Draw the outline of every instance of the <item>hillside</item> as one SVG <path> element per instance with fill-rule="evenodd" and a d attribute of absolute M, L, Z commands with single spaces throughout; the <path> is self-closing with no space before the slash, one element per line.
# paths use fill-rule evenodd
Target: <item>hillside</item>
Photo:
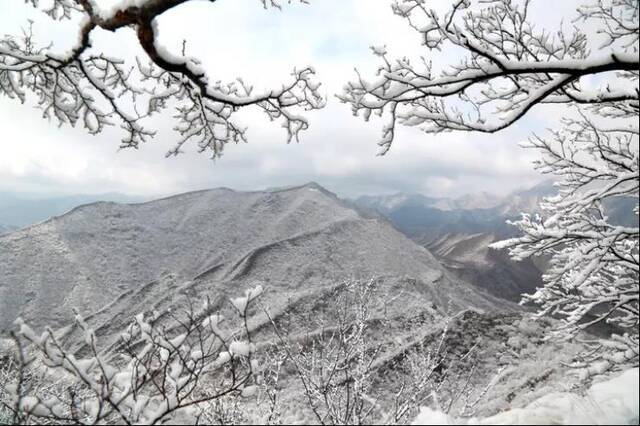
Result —
<path fill-rule="evenodd" d="M 132 314 L 149 307 L 151 301 L 155 307 L 166 307 L 187 294 L 198 297 L 207 294 L 221 301 L 260 280 L 268 290 L 264 302 L 280 310 L 289 298 L 299 297 L 301 293 L 318 295 L 347 278 L 382 278 L 389 288 L 404 289 L 402 310 L 407 315 L 435 306 L 441 309 L 496 309 L 501 303 L 482 294 L 450 275 L 428 251 L 415 244 L 383 220 L 362 215 L 319 186 L 310 184 L 290 189 L 247 193 L 218 189 L 184 194 L 146 203 L 129 205 L 103 202 L 85 205 L 43 223 L 0 237 L 0 327 L 6 331 L 18 314 L 38 326 L 49 324 L 59 328 L 71 321 L 74 306 L 86 313 L 95 313 L 90 319 L 106 334 Z"/>
<path fill-rule="evenodd" d="M 522 293 L 532 293 L 542 285 L 542 274 L 541 270 L 544 266 L 545 259 L 538 259 L 534 261 L 528 259 L 518 262 L 511 260 L 506 252 L 490 249 L 489 244 L 499 241 L 504 237 L 488 232 L 476 233 L 449 233 L 433 238 L 415 238 L 420 243 L 436 256 L 445 267 L 460 278 L 494 295 L 513 301 L 520 301 Z"/>
<path fill-rule="evenodd" d="M 77 308 L 96 331 L 102 350 L 112 350 L 119 334 L 137 313 L 185 307 L 190 302 L 200 303 L 206 296 L 226 313 L 229 299 L 260 282 L 266 289 L 260 300 L 292 340 L 301 342 L 333 325 L 336 320 L 345 279 L 377 279 L 368 348 L 382 347 L 374 367 L 380 376 L 376 385 L 381 396 L 412 376 L 404 370 L 412 362 L 409 353 L 435 350 L 445 336 L 446 368 L 457 374 L 475 371 L 469 379 L 475 393 L 486 401 L 478 412 L 489 416 L 513 404 L 524 405 L 537 395 L 551 390 L 565 390 L 579 386 L 575 378 L 567 379 L 565 367 L 582 348 L 578 345 L 541 344 L 548 320 L 532 326 L 515 305 L 474 288 L 447 270 L 431 253 L 395 229 L 389 221 L 352 206 L 314 183 L 286 189 L 252 192 L 217 189 L 188 193 L 140 204 L 95 203 L 75 208 L 62 216 L 0 237 L 0 325 L 5 333 L 19 315 L 39 330 L 50 324 L 78 354 L 84 348 L 73 320 L 73 308 Z M 311 415 L 300 410 L 300 386 L 294 376 L 283 375 L 282 405 L 306 419 Z M 248 322 L 262 346 L 278 342 L 273 330 L 258 311 Z M 457 249 L 447 241 L 434 249 L 450 256 Z M 455 397 L 455 380 L 441 390 L 443 397 Z M 474 246 L 480 247 L 485 243 L 481 237 Z M 499 378 L 501 382 L 482 390 Z"/>

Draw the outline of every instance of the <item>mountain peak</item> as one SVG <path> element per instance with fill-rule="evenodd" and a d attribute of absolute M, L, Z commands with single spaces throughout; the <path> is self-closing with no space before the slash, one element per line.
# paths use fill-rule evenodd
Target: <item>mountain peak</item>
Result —
<path fill-rule="evenodd" d="M 72 306 L 81 306 L 96 313 L 93 322 L 108 328 L 117 327 L 126 314 L 150 308 L 143 302 L 152 300 L 163 306 L 206 291 L 221 297 L 259 281 L 272 289 L 270 303 L 278 307 L 287 301 L 287 295 L 300 292 L 319 293 L 351 277 L 384 278 L 392 285 L 404 286 L 406 276 L 419 283 L 411 292 L 420 291 L 403 302 L 415 313 L 434 302 L 445 307 L 450 299 L 458 307 L 491 307 L 493 303 L 467 286 L 444 275 L 444 270 L 430 253 L 397 231 L 386 221 L 372 220 L 316 183 L 312 182 L 294 188 L 252 192 L 209 190 L 189 193 L 139 204 L 98 203 L 74 210 L 61 217 L 0 237 L 0 329 L 7 327 L 19 315 L 40 325 L 62 326 L 72 320 Z M 12 253 L 24 253 L 18 259 Z"/>

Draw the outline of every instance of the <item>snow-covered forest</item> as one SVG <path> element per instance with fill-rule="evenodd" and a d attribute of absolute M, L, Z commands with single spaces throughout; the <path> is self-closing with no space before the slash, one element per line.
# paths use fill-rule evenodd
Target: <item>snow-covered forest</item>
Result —
<path fill-rule="evenodd" d="M 5 131 L 0 169 L 0 216 L 13 222 L 0 223 L 0 424 L 639 424 L 640 130 L 640 3 L 636 0 L 574 0 L 558 5 L 553 17 L 545 0 L 396 0 L 384 2 L 385 14 L 359 0 L 339 5 L 319 1 L 233 0 L 12 0 L 0 22 L 9 32 L 0 37 L 0 90 Z M 89 184 L 96 195 L 55 198 L 50 188 Z M 113 157 L 93 154 L 76 142 L 92 137 L 118 154 Z M 347 30 L 349 14 L 374 17 L 385 24 Z M 164 187 L 138 196 L 107 194 L 116 180 L 123 188 Z M 204 189 L 215 179 L 249 191 Z M 207 179 L 196 181 L 196 162 L 207 160 Z M 292 144 L 271 155 L 267 138 Z M 294 176 L 316 177 L 331 188 L 294 180 Z M 366 57 L 357 55 L 359 38 L 370 45 Z M 291 34 L 297 21 L 319 26 Z M 299 42 L 307 64 L 290 56 Z M 320 47 L 311 49 L 311 36 L 324 33 Z M 260 38 L 270 43 L 266 52 L 251 45 Z M 490 181 L 499 196 L 477 190 Z M 235 27 L 254 37 L 239 41 Z M 207 13 L 222 13 L 212 25 Z M 332 113 L 318 125 L 313 117 Z"/>

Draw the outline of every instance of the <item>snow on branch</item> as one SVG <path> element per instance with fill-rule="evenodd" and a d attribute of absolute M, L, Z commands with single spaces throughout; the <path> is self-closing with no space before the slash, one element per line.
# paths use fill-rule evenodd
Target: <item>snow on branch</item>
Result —
<path fill-rule="evenodd" d="M 391 59 L 384 47 L 372 47 L 373 53 L 382 59 L 376 78 L 366 78 L 357 70 L 357 78 L 345 86 L 338 98 L 351 106 L 354 115 L 361 115 L 367 121 L 373 113 L 387 118 L 380 143 L 382 155 L 389 150 L 394 138 L 396 125 L 417 126 L 429 133 L 457 130 L 492 133 L 508 127 L 520 119 L 535 105 L 560 103 L 589 105 L 620 104 L 638 111 L 638 86 L 626 84 L 630 78 L 637 77 L 640 66 L 638 55 L 638 2 L 631 0 L 608 2 L 578 9 L 580 20 L 598 20 L 600 33 L 608 36 L 607 42 L 597 54 L 591 54 L 588 45 L 590 38 L 578 29 L 553 33 L 535 27 L 527 17 L 531 1 L 496 0 L 476 2 L 461 0 L 455 2 L 448 13 L 442 16 L 429 7 L 427 0 L 396 0 L 392 10 L 421 35 L 422 43 L 428 50 L 443 56 L 445 50 L 465 52 L 459 63 L 437 68 L 423 56 L 417 63 L 408 58 Z M 617 77 L 596 90 L 588 88 L 582 77 L 614 72 Z"/>
<path fill-rule="evenodd" d="M 158 42 L 159 29 L 156 19 L 165 12 L 190 0 L 134 0 L 117 2 L 109 8 L 101 8 L 99 2 L 92 0 L 54 0 L 50 7 L 41 9 L 54 20 L 70 19 L 76 15 L 81 16 L 76 45 L 63 54 L 53 54 L 48 47 L 36 47 L 31 28 L 20 37 L 8 36 L 0 40 L 0 93 L 25 103 L 27 92 L 35 94 L 44 117 L 56 119 L 59 124 L 82 125 L 91 134 L 98 134 L 107 126 L 119 124 L 124 132 L 121 148 L 136 147 L 154 136 L 155 132 L 145 124 L 145 119 L 170 107 L 176 108 L 174 129 L 182 136 L 168 155 L 178 154 L 187 141 L 196 144 L 200 152 L 209 152 L 215 157 L 220 156 L 226 143 L 246 141 L 246 129 L 236 123 L 234 114 L 242 108 L 255 107 L 263 111 L 271 121 L 280 121 L 287 132 L 287 141 L 297 140 L 300 132 L 308 129 L 308 122 L 299 112 L 323 108 L 325 101 L 314 78 L 314 70 L 310 67 L 294 69 L 289 80 L 280 87 L 258 94 L 251 85 L 240 79 L 226 84 L 210 78 L 197 59 L 174 53 Z M 140 45 L 147 55 L 146 60 L 138 58 L 136 67 L 127 66 L 122 59 L 108 57 L 91 49 L 91 33 L 98 28 L 111 31 L 126 27 L 134 28 Z M 262 0 L 264 6 L 280 7 L 279 2 Z M 33 6 L 40 7 L 39 0 L 29 0 Z"/>
<path fill-rule="evenodd" d="M 253 397 L 258 389 L 260 364 L 255 355 L 256 348 L 251 342 L 251 333 L 246 320 L 241 320 L 238 325 L 225 326 L 222 316 L 211 312 L 212 308 L 207 300 L 202 308 L 195 308 L 191 302 L 185 312 L 139 313 L 122 333 L 115 353 L 99 351 L 96 332 L 76 313 L 76 324 L 83 333 L 85 346 L 83 350 L 72 351 L 62 342 L 59 334 L 48 328 L 39 335 L 20 319 L 16 321 L 19 330 L 15 333 L 17 374 L 4 387 L 9 396 L 0 401 L 13 417 L 11 424 L 25 424 L 35 420 L 59 423 L 88 424 L 158 424 L 177 419 L 197 423 L 215 401 L 221 402 L 228 398 Z M 67 393 L 32 386 L 43 382 L 53 386 L 57 382 L 66 383 Z M 243 306 L 243 315 L 247 315 L 259 292 Z M 28 380 L 27 373 L 44 371 L 44 377 Z"/>
<path fill-rule="evenodd" d="M 400 337 L 396 336 L 396 343 L 389 346 L 387 342 L 381 341 L 374 330 L 386 330 L 391 321 L 386 316 L 386 307 L 393 299 L 389 293 L 381 291 L 379 280 L 348 280 L 333 289 L 331 296 L 333 307 L 330 315 L 313 312 L 313 320 L 306 319 L 308 313 L 289 312 L 279 321 L 266 312 L 277 337 L 276 351 L 281 353 L 300 388 L 301 403 L 315 422 L 322 425 L 356 424 L 407 424 L 419 407 L 432 401 L 436 392 L 441 394 L 442 402 L 462 413 L 473 409 L 486 393 L 470 385 L 476 366 L 475 361 L 468 359 L 464 367 L 466 376 L 449 379 L 449 369 L 462 364 L 476 349 L 475 345 L 452 358 L 447 357 L 448 324 L 454 317 L 443 319 L 442 327 L 428 324 L 429 333 L 400 344 Z M 286 324 L 304 323 L 313 327 L 300 334 L 291 333 L 287 328 Z"/>
<path fill-rule="evenodd" d="M 576 332 L 598 323 L 610 324 L 617 330 L 609 341 L 603 342 L 602 359 L 589 367 L 592 373 L 598 373 L 620 364 L 638 365 L 639 287 L 640 260 L 639 255 L 639 226 L 616 224 L 609 212 L 614 204 L 630 200 L 636 207 L 634 212 L 637 216 L 640 179 L 638 142 L 640 134 L 636 116 L 629 117 L 632 121 L 598 123 L 602 118 L 582 115 L 580 119 L 566 119 L 563 130 L 552 132 L 552 138 L 533 137 L 525 146 L 539 151 L 542 157 L 534 163 L 540 172 L 555 176 L 559 192 L 557 196 L 548 198 L 541 204 L 542 213 L 538 215 L 523 214 L 521 219 L 512 223 L 521 231 L 522 236 L 493 244 L 492 248 L 508 248 L 511 256 L 517 260 L 540 255 L 551 256 L 550 265 L 543 277 L 545 285 L 532 295 L 525 295 L 523 302 L 532 302 L 541 308 L 538 315 L 552 315 L 562 318 L 563 324 L 556 333 L 563 338 L 575 336 Z"/>

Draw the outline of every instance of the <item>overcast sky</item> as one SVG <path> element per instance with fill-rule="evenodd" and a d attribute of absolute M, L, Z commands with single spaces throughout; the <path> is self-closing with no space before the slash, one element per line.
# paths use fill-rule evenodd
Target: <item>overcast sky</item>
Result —
<path fill-rule="evenodd" d="M 276 84 L 296 66 L 314 65 L 329 101 L 326 109 L 308 114 L 312 128 L 303 134 L 300 143 L 287 145 L 284 130 L 257 114 L 244 114 L 241 119 L 249 128 L 249 144 L 228 145 L 222 158 L 214 161 L 187 145 L 188 152 L 178 157 L 165 158 L 164 154 L 176 139 L 167 114 L 159 124 L 156 139 L 135 150 L 118 150 L 121 135 L 116 127 L 96 136 L 90 136 L 82 129 L 62 128 L 41 118 L 41 112 L 30 102 L 23 104 L 0 96 L 0 191 L 36 192 L 48 195 L 117 192 L 151 197 L 198 189 L 223 186 L 239 189 L 256 189 L 315 181 L 344 196 L 379 193 L 414 192 L 439 196 L 454 196 L 481 191 L 500 194 L 533 185 L 542 178 L 532 170 L 531 160 L 536 153 L 525 151 L 517 145 L 533 131 L 541 132 L 552 124 L 547 111 L 534 109 L 524 122 L 495 135 L 460 133 L 427 135 L 415 129 L 401 129 L 390 152 L 385 156 L 377 156 L 380 122 L 366 123 L 352 116 L 348 106 L 338 103 L 334 96 L 353 75 L 355 65 L 371 76 L 377 63 L 368 46 L 386 44 L 391 54 L 416 56 L 430 53 L 421 49 L 418 36 L 390 11 L 390 0 L 312 0 L 310 5 L 284 4 L 282 11 L 263 9 L 258 0 L 219 0 L 214 3 L 199 1 L 189 2 L 162 16 L 160 23 L 161 40 L 178 52 L 182 40 L 186 39 L 188 52 L 202 60 L 213 79 L 231 80 L 240 75 L 260 88 Z M 75 34 L 70 24 L 52 25 L 21 0 L 0 0 L 0 34 L 16 34 L 29 18 L 35 20 L 34 29 L 39 40 L 53 39 L 54 48 L 64 49 Z M 94 46 L 111 54 L 133 55 L 138 49 L 132 31 L 127 30 L 116 33 L 95 33 Z M 554 2 L 554 17 L 570 16 L 573 2 Z M 536 10 L 539 20 L 549 10 Z"/>

